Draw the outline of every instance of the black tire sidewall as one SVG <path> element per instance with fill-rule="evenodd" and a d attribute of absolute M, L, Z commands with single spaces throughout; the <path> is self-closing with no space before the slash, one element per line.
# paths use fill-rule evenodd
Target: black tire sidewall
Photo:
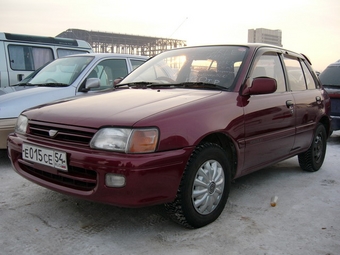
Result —
<path fill-rule="evenodd" d="M 318 171 L 321 167 L 324 161 L 325 155 L 326 155 L 327 141 L 327 135 L 325 127 L 321 124 L 318 124 L 318 125 L 315 131 L 312 142 L 308 150 L 305 152 L 298 155 L 298 158 L 300 166 L 304 171 L 313 172 Z M 314 140 L 320 135 L 321 135 L 322 143 L 322 154 L 320 159 L 317 163 L 315 159 L 315 154 L 314 150 L 316 145 Z"/>
<path fill-rule="evenodd" d="M 195 228 L 201 227 L 206 225 L 212 222 L 217 219 L 222 212 L 224 208 L 228 198 L 231 183 L 230 178 L 230 166 L 226 151 L 223 150 L 220 146 L 213 144 L 206 144 L 198 153 L 193 155 L 186 169 L 185 175 L 183 180 L 182 191 L 182 205 L 183 213 L 188 223 Z M 207 160 L 215 160 L 219 162 L 223 168 L 225 180 L 225 184 L 223 194 L 221 199 L 214 211 L 209 214 L 205 215 L 199 214 L 194 207 L 192 200 L 192 190 L 193 184 L 198 170 Z"/>
<path fill-rule="evenodd" d="M 326 152 L 327 140 L 327 136 L 325 128 L 323 125 L 319 125 L 316 130 L 315 136 L 314 137 L 312 146 L 311 150 L 312 156 L 312 161 L 313 169 L 315 169 L 315 171 L 321 168 L 322 164 L 323 164 Z M 317 163 L 314 159 L 314 148 L 315 144 L 314 141 L 317 136 L 318 136 L 321 135 L 322 139 L 322 158 Z"/>

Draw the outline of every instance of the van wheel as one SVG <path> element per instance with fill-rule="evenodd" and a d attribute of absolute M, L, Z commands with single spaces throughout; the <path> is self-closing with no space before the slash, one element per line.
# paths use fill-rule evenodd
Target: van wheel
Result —
<path fill-rule="evenodd" d="M 325 127 L 321 124 L 318 124 L 313 140 L 311 145 L 307 151 L 298 155 L 299 164 L 301 168 L 305 171 L 314 172 L 319 170 L 323 163 L 326 154 L 327 136 Z"/>
<path fill-rule="evenodd" d="M 182 178 L 176 198 L 172 203 L 165 204 L 166 209 L 174 221 L 188 228 L 197 228 L 202 227 L 216 220 L 222 212 L 226 204 L 229 193 L 231 180 L 230 179 L 230 166 L 226 151 L 216 144 L 208 143 L 196 148 L 192 154 L 188 162 Z"/>

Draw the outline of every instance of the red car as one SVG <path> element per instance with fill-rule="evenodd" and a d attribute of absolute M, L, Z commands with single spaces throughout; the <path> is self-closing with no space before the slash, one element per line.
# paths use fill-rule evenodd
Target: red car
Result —
<path fill-rule="evenodd" d="M 33 108 L 23 112 L 18 119 L 15 133 L 8 136 L 8 153 L 15 171 L 27 179 L 52 190 L 82 198 L 124 207 L 137 207 L 164 204 L 175 221 L 189 228 L 198 228 L 213 222 L 224 210 L 232 180 L 278 162 L 297 155 L 301 168 L 306 171 L 317 171 L 322 166 L 326 151 L 326 145 L 330 130 L 330 99 L 320 84 L 307 57 L 275 46 L 257 44 L 225 45 L 189 47 L 167 51 L 154 57 L 139 67 L 120 82 L 113 91 L 77 98 L 71 98 Z"/>

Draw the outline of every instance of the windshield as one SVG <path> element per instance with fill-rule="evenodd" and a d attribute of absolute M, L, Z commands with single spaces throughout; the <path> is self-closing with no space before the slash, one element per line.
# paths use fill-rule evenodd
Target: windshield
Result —
<path fill-rule="evenodd" d="M 79 75 L 84 68 L 92 61 L 93 57 L 89 56 L 78 56 L 76 57 L 69 57 L 57 59 L 49 64 L 40 71 L 36 75 L 29 83 L 33 85 L 56 85 L 56 86 L 60 85 L 67 86 L 73 83 L 73 82 Z"/>
<path fill-rule="evenodd" d="M 326 68 L 320 75 L 319 78 L 322 84 L 327 86 L 328 85 L 335 86 L 339 86 L 340 88 L 340 63 L 337 65 L 331 65 Z"/>
<path fill-rule="evenodd" d="M 156 56 L 145 63 L 125 78 L 120 84 L 142 83 L 165 84 L 186 84 L 191 83 L 196 84 L 200 83 L 205 84 L 211 84 L 219 87 L 230 88 L 233 84 L 235 78 L 246 54 L 248 48 L 237 46 L 202 46 L 204 47 L 185 48 L 167 51 Z"/>

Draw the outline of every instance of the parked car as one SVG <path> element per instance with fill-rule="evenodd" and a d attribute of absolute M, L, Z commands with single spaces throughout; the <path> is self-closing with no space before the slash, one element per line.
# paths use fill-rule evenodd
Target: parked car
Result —
<path fill-rule="evenodd" d="M 125 76 L 148 59 L 148 57 L 135 55 L 121 54 L 87 53 L 63 57 L 53 61 L 36 73 L 30 74 L 34 77 L 27 77 L 26 82 L 22 82 L 16 85 L 17 91 L 6 94 L 0 95 L 0 149 L 5 149 L 7 145 L 7 137 L 9 133 L 14 131 L 16 120 L 20 113 L 24 110 L 31 107 L 57 100 L 78 95 L 85 94 L 89 92 L 113 88 L 113 83 L 114 79 Z"/>
<path fill-rule="evenodd" d="M 24 79 L 19 82 L 18 83 L 11 86 L 10 87 L 0 88 L 0 95 L 17 91 L 29 88 L 32 88 L 32 85 L 29 84 L 30 80 L 32 80 L 40 70 L 50 63 L 49 61 L 48 63 L 47 63 L 31 73 Z"/>
<path fill-rule="evenodd" d="M 330 64 L 320 75 L 319 78 L 325 89 L 328 93 L 331 99 L 331 110 L 332 126 L 332 130 L 340 130 L 340 60 L 339 60 L 334 63 Z"/>
<path fill-rule="evenodd" d="M 67 38 L 53 37 L 30 35 L 7 33 L 0 32 L 0 90 L 1 88 L 0 95 L 5 92 L 8 93 L 15 91 L 11 86 L 18 83 L 32 72 L 36 70 L 40 67 L 53 60 L 64 56 L 74 54 L 89 53 L 93 52 L 91 45 L 86 41 Z"/>
<path fill-rule="evenodd" d="M 302 169 L 311 172 L 319 170 L 323 163 L 326 151 L 326 144 L 330 129 L 330 100 L 318 80 L 309 61 L 304 56 L 282 48 L 258 44 L 189 47 L 167 51 L 152 58 L 126 77 L 115 87 L 115 91 L 86 97 L 72 98 L 24 111 L 18 119 L 15 132 L 8 137 L 8 153 L 16 172 L 29 180 L 52 190 L 90 200 L 125 207 L 137 207 L 164 204 L 172 219 L 188 228 L 199 228 L 216 220 L 225 207 L 232 180 L 296 155 Z M 305 77 L 299 81 L 288 74 L 290 69 L 298 70 Z"/>

